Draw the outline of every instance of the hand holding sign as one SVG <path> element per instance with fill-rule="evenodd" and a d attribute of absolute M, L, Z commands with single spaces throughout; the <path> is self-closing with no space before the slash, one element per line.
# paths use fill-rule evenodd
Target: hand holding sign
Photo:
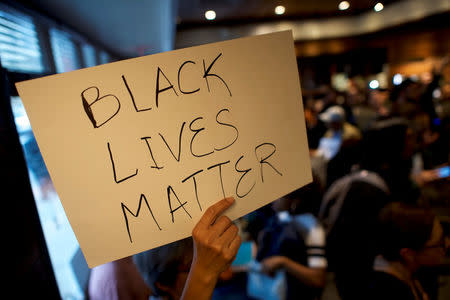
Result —
<path fill-rule="evenodd" d="M 222 272 L 231 264 L 240 246 L 241 240 L 238 234 L 238 229 L 227 216 L 220 215 L 236 201 L 232 198 L 226 198 L 208 208 L 203 216 L 194 228 L 192 234 L 194 241 L 194 256 L 193 265 L 200 269 L 207 270 L 211 269 L 213 272 L 205 272 L 219 275 Z"/>
<path fill-rule="evenodd" d="M 227 216 L 220 215 L 236 201 L 232 198 L 225 198 L 208 208 L 193 230 L 192 236 L 194 241 L 194 256 L 190 272 L 183 293 L 182 299 L 210 299 L 219 275 L 229 267 L 234 259 L 241 243 L 241 240 L 238 234 L 238 229 Z"/>

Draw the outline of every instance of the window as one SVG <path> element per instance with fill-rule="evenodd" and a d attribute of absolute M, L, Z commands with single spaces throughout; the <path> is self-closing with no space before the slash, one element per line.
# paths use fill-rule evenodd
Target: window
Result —
<path fill-rule="evenodd" d="M 14 119 L 26 160 L 30 182 L 45 240 L 60 294 L 62 299 L 67 300 L 80 300 L 84 299 L 84 289 L 87 283 L 89 272 L 87 264 L 81 252 L 76 238 L 67 218 L 62 205 L 51 180 L 33 133 L 24 107 L 19 96 L 12 96 L 11 103 Z"/>
<path fill-rule="evenodd" d="M 92 45 L 85 43 L 82 46 L 82 53 L 84 61 L 84 65 L 85 67 L 89 67 L 96 66 L 97 64 L 96 54 L 95 49 Z"/>
<path fill-rule="evenodd" d="M 27 73 L 40 73 L 44 72 L 44 66 L 42 60 L 42 56 L 37 32 L 35 26 L 31 17 L 6 6 L 0 5 L 0 56 L 3 67 L 11 71 Z"/>
<path fill-rule="evenodd" d="M 101 51 L 100 54 L 100 64 L 105 64 L 111 62 L 111 58 L 109 54 L 107 52 L 103 51 Z"/>
<path fill-rule="evenodd" d="M 61 73 L 75 70 L 81 68 L 80 61 L 77 52 L 76 46 L 69 33 L 55 28 L 51 28 L 49 34 L 50 32 L 50 41 L 55 62 L 56 72 Z"/>

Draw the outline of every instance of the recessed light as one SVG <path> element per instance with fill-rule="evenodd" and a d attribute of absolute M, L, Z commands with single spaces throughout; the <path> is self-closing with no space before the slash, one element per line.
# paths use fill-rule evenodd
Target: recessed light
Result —
<path fill-rule="evenodd" d="M 393 84 L 396 85 L 400 85 L 403 81 L 403 76 L 401 74 L 397 73 L 393 76 Z"/>
<path fill-rule="evenodd" d="M 341 1 L 338 6 L 339 10 L 347 10 L 350 6 L 349 2 L 347 1 Z"/>
<path fill-rule="evenodd" d="M 379 86 L 379 81 L 377 80 L 372 80 L 371 82 L 370 80 L 369 87 L 372 89 L 377 89 Z"/>
<path fill-rule="evenodd" d="M 205 18 L 208 20 L 214 20 L 216 17 L 216 15 L 215 11 L 211 10 L 209 10 L 205 12 Z"/>
<path fill-rule="evenodd" d="M 283 6 L 278 6 L 275 8 L 275 12 L 277 15 L 281 15 L 285 13 L 285 7 Z"/>
<path fill-rule="evenodd" d="M 380 2 L 378 2 L 374 7 L 374 11 L 378 12 L 384 9 L 384 5 Z"/>

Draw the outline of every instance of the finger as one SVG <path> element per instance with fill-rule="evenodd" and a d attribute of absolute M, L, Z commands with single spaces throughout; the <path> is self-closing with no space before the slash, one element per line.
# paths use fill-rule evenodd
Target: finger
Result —
<path fill-rule="evenodd" d="M 227 216 L 220 216 L 216 221 L 211 227 L 212 234 L 217 237 L 221 236 L 233 223 L 231 221 Z"/>
<path fill-rule="evenodd" d="M 236 256 L 241 244 L 241 239 L 239 235 L 236 235 L 236 236 L 230 244 L 229 249 L 233 256 Z"/>
<path fill-rule="evenodd" d="M 218 241 L 223 244 L 226 248 L 230 248 L 230 246 L 232 242 L 238 234 L 238 230 L 237 226 L 233 224 L 234 225 L 229 226 L 225 231 L 220 237 Z"/>
<path fill-rule="evenodd" d="M 198 223 L 200 226 L 207 227 L 214 223 L 218 216 L 221 214 L 234 203 L 234 198 L 229 197 L 231 198 L 226 198 L 221 200 L 208 208 Z"/>

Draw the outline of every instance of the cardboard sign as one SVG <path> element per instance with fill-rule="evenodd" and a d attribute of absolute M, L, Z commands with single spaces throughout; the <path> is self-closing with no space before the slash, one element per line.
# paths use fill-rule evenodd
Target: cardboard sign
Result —
<path fill-rule="evenodd" d="M 297 65 L 291 31 L 233 40 L 141 57 L 18 83 L 17 87 L 24 104 L 42 154 L 66 213 L 88 263 L 91 267 L 127 256 L 190 236 L 192 229 L 207 207 L 226 196 L 235 196 L 236 202 L 226 214 L 234 220 L 312 181 Z"/>

